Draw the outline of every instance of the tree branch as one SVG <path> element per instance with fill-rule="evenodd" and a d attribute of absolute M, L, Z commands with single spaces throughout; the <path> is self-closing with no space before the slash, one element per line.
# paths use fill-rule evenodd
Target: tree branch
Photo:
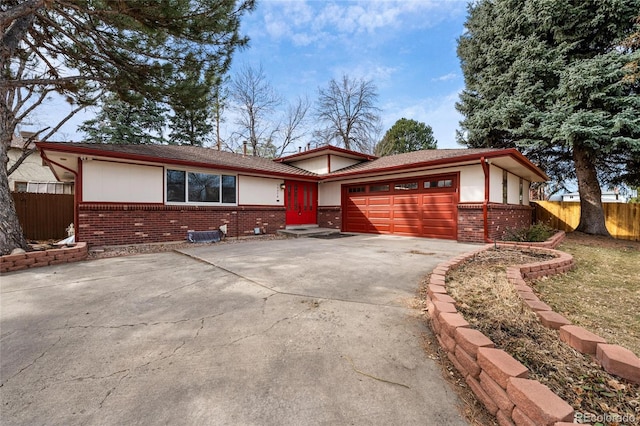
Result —
<path fill-rule="evenodd" d="M 11 8 L 3 12 L 0 12 L 0 32 L 4 29 L 9 27 L 11 23 L 20 18 L 24 17 L 33 13 L 38 9 L 44 5 L 44 0 L 27 0 L 18 5 Z"/>

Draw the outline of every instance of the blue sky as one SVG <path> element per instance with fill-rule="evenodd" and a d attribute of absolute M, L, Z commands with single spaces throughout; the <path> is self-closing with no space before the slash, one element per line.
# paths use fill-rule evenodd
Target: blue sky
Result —
<path fill-rule="evenodd" d="M 377 86 L 384 132 L 402 117 L 424 122 L 432 127 L 440 148 L 456 148 L 455 131 L 461 118 L 454 107 L 464 83 L 456 53 L 457 39 L 462 33 L 466 14 L 466 0 L 336 0 L 332 1 L 312 0 L 261 0 L 253 13 L 243 18 L 242 32 L 251 38 L 250 47 L 235 54 L 230 76 L 242 66 L 262 67 L 267 80 L 284 99 L 293 101 L 298 95 L 307 95 L 312 102 L 317 98 L 318 88 L 326 88 L 331 79 L 339 80 L 345 74 L 352 78 L 370 80 Z M 76 126 L 93 114 L 89 110 L 66 125 L 52 140 L 81 140 L 82 136 L 75 131 Z M 234 120 L 227 116 L 226 132 L 230 132 Z M 52 111 L 57 109 L 56 102 L 52 101 Z M 37 117 L 38 121 L 47 121 L 47 117 Z"/>
<path fill-rule="evenodd" d="M 440 148 L 461 147 L 455 143 L 455 131 L 461 118 L 454 107 L 464 83 L 456 53 L 457 39 L 463 32 L 467 2 L 462 0 L 417 0 L 413 1 L 369 0 L 333 1 L 311 0 L 262 0 L 254 13 L 243 20 L 243 30 L 251 39 L 250 47 L 235 55 L 233 69 L 248 65 L 255 67 L 262 65 L 267 79 L 278 93 L 291 100 L 297 96 L 306 94 L 314 101 L 317 97 L 318 87 L 325 88 L 331 79 L 340 80 L 344 73 L 352 78 L 371 80 L 377 86 L 384 132 L 402 117 L 424 122 L 432 127 Z"/>

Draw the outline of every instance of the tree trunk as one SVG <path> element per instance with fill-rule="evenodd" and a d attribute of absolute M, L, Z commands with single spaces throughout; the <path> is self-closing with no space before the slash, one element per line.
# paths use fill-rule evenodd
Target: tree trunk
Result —
<path fill-rule="evenodd" d="M 0 239 L 0 255 L 5 255 L 10 253 L 14 248 L 21 248 L 26 250 L 28 246 L 23 234 L 21 226 L 16 213 L 14 201 L 10 191 L 7 172 L 8 156 L 8 148 L 11 138 L 11 133 L 8 137 L 8 141 L 6 141 L 6 135 L 1 134 L 5 129 L 0 129 L 0 207 Z"/>
<path fill-rule="evenodd" d="M 594 153 L 578 144 L 574 144 L 573 150 L 573 154 L 580 198 L 581 212 L 579 226 L 575 229 L 588 234 L 610 236 L 605 224 L 604 212 L 601 199 L 601 190 L 597 175 L 596 169 L 592 157 Z"/>

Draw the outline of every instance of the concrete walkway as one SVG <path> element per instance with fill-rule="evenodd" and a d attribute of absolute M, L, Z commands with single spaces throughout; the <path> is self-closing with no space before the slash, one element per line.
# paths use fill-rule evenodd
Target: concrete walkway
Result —
<path fill-rule="evenodd" d="M 476 247 L 447 241 L 387 236 L 360 235 L 332 240 L 310 238 L 211 245 L 172 253 L 132 256 L 48 267 L 3 275 L 1 279 L 0 392 L 0 424 L 63 424 L 68 425 L 129 424 L 304 425 L 466 425 L 459 413 L 457 396 L 442 377 L 440 367 L 426 356 L 420 340 L 431 333 L 410 303 L 421 278 L 439 262 Z"/>

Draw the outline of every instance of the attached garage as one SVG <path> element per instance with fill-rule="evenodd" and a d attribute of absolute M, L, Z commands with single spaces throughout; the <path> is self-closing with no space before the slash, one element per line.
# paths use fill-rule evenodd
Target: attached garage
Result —
<path fill-rule="evenodd" d="M 343 186 L 343 224 L 345 232 L 357 232 L 438 238 L 455 240 L 457 236 L 457 209 L 459 189 L 458 174 L 430 175 L 424 177 L 393 181 L 379 181 Z"/>

